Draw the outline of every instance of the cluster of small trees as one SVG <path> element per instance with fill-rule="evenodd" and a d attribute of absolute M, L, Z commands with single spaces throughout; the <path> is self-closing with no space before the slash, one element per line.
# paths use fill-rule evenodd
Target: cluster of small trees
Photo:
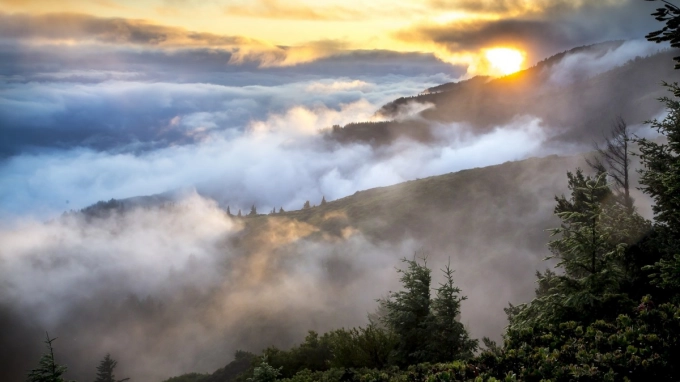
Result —
<path fill-rule="evenodd" d="M 231 216 L 242 217 L 243 215 L 240 208 L 238 209 L 238 213 L 234 216 L 231 211 L 230 206 L 227 205 L 226 214 L 231 217 Z M 246 216 L 257 216 L 258 214 L 256 206 L 253 204 L 251 207 L 250 211 Z M 281 214 L 286 211 L 281 206 L 278 211 L 278 213 L 274 207 L 268 214 L 270 215 Z M 302 209 L 307 209 L 312 208 L 317 206 L 310 204 L 308 199 L 303 205 Z M 325 205 L 328 203 L 323 195 L 320 203 L 320 207 Z"/>
<path fill-rule="evenodd" d="M 472 357 L 478 345 L 476 340 L 471 340 L 466 329 L 459 320 L 460 304 L 466 297 L 460 295 L 460 289 L 454 285 L 453 270 L 447 265 L 443 270 L 444 282 L 434 289 L 437 295 L 431 298 L 431 273 L 425 258 L 419 258 L 403 259 L 406 268 L 398 270 L 403 290 L 390 293 L 387 298 L 379 300 L 379 308 L 376 314 L 372 315 L 368 326 L 349 329 L 340 329 L 320 335 L 311 330 L 303 343 L 288 350 L 271 347 L 264 351 L 262 361 L 254 370 L 250 380 L 258 382 L 265 381 L 258 375 L 277 376 L 299 380 L 302 376 L 311 377 L 324 372 L 336 373 L 340 370 L 350 369 L 382 369 L 390 367 L 406 367 L 424 362 L 443 362 L 453 359 L 468 359 Z"/>
<path fill-rule="evenodd" d="M 48 351 L 42 356 L 37 367 L 29 372 L 27 378 L 27 382 L 73 382 L 65 379 L 63 375 L 67 372 L 67 367 L 63 365 L 59 365 L 55 360 L 53 342 L 58 338 L 51 338 L 46 332 L 46 338 L 45 343 Z M 97 368 L 97 374 L 94 382 L 121 382 L 128 381 L 130 378 L 116 379 L 114 374 L 114 370 L 117 365 L 117 361 L 111 358 L 110 354 L 106 354 Z"/>

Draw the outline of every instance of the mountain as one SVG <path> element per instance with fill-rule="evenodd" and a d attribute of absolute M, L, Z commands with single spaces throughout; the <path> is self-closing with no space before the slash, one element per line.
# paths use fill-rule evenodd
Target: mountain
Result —
<path fill-rule="evenodd" d="M 565 193 L 567 182 L 566 172 L 585 165 L 582 157 L 549 156 L 504 163 L 499 165 L 456 172 L 358 192 L 353 195 L 310 208 L 269 215 L 259 215 L 233 219 L 242 227 L 226 246 L 238 255 L 224 254 L 224 262 L 252 260 L 257 265 L 266 259 L 267 267 L 273 267 L 280 272 L 288 272 L 289 267 L 306 266 L 300 256 L 303 252 L 313 257 L 329 250 L 338 251 L 337 256 L 323 261 L 323 282 L 335 288 L 354 284 L 354 278 L 366 278 L 380 269 L 363 269 L 362 261 L 371 262 L 376 254 L 390 259 L 388 270 L 398 265 L 403 252 L 390 252 L 401 245 L 428 252 L 428 261 L 436 268 L 449 261 L 455 270 L 456 283 L 469 298 L 463 305 L 462 320 L 477 339 L 485 335 L 498 338 L 506 324 L 502 310 L 509 302 L 518 303 L 531 300 L 535 285 L 535 272 L 552 266 L 542 260 L 549 254 L 546 244 L 550 238 L 547 229 L 557 227 L 559 222 L 553 214 L 554 196 Z M 250 322 L 248 327 L 229 339 L 237 349 L 244 345 L 238 341 L 251 341 L 248 336 L 258 336 L 260 342 L 285 347 L 301 340 L 303 334 L 291 329 L 302 325 L 279 314 L 275 323 L 263 316 L 264 323 Z M 108 219 L 112 211 L 124 214 L 140 209 L 165 208 L 161 206 L 122 207 L 126 202 L 99 204 L 98 214 L 87 216 L 94 225 L 97 219 Z M 319 330 L 328 330 L 323 322 L 326 313 L 320 307 L 315 310 L 294 312 L 317 323 Z M 232 381 L 234 374 L 231 370 L 240 370 L 247 362 L 239 361 L 213 375 L 215 381 Z M 387 293 L 388 285 L 382 285 L 377 277 L 365 294 Z M 158 311 L 163 317 L 173 311 L 170 306 L 168 312 Z M 283 273 L 275 273 L 266 277 L 279 278 Z M 156 322 L 155 313 L 149 313 L 151 322 Z M 81 321 L 79 325 L 80 332 L 88 323 Z M 152 312 L 158 307 L 153 306 L 142 310 Z M 232 352 L 222 355 L 225 362 Z M 342 309 L 334 315 L 343 316 Z M 212 299 L 220 300 L 219 294 Z M 228 284 L 236 281 L 224 280 Z"/>
<path fill-rule="evenodd" d="M 244 226 L 230 245 L 246 257 L 266 250 L 270 256 L 286 256 L 301 250 L 298 246 L 307 243 L 341 243 L 359 237 L 378 247 L 387 243 L 411 242 L 413 247 L 427 250 L 435 263 L 449 257 L 454 268 L 458 270 L 457 281 L 465 293 L 471 296 L 464 310 L 463 319 L 475 323 L 470 330 L 477 336 L 498 334 L 505 325 L 505 318 L 496 314 L 488 316 L 487 311 L 499 312 L 507 303 L 525 301 L 532 296 L 535 271 L 550 266 L 541 260 L 548 255 L 546 244 L 549 239 L 546 229 L 556 227 L 559 221 L 553 216 L 554 196 L 566 192 L 566 172 L 586 167 L 582 157 L 548 156 L 461 171 L 358 192 L 353 195 L 315 207 L 271 215 L 260 215 L 236 219 Z M 113 211 L 124 213 L 131 210 L 125 200 L 95 204 L 97 214 L 92 214 L 93 206 L 82 210 L 90 218 L 105 219 Z M 155 208 L 141 205 L 136 208 Z"/>
<path fill-rule="evenodd" d="M 238 238 L 239 246 L 247 253 L 257 253 L 265 238 L 280 236 L 281 227 L 295 227 L 296 232 L 304 232 L 288 244 L 282 254 L 295 251 L 294 245 L 304 242 L 345 242 L 355 236 L 364 237 L 375 245 L 413 241 L 416 247 L 426 250 L 434 263 L 444 262 L 448 257 L 456 271 L 456 282 L 470 298 L 463 310 L 463 321 L 470 324 L 473 336 L 497 335 L 506 324 L 505 318 L 498 314 L 488 315 L 489 311 L 498 312 L 510 302 L 517 303 L 532 298 L 535 271 L 550 266 L 542 261 L 549 253 L 546 246 L 549 239 L 546 229 L 556 227 L 559 221 L 553 216 L 554 196 L 565 192 L 567 183 L 566 172 L 586 165 L 580 157 L 549 156 L 544 158 L 535 158 L 415 180 L 391 186 L 366 190 L 321 206 L 278 214 L 244 218 L 245 227 Z"/>
<path fill-rule="evenodd" d="M 680 78 L 670 63 L 678 50 L 665 50 L 647 57 L 638 57 L 602 73 L 598 73 L 603 57 L 622 47 L 623 42 L 617 41 L 572 49 L 549 58 L 528 69 L 500 78 L 477 77 L 456 83 L 450 83 L 427 89 L 417 96 L 400 98 L 384 105 L 376 114 L 390 120 L 377 123 L 354 123 L 341 127 L 337 126 L 329 131 L 329 137 L 342 142 L 361 141 L 384 145 L 402 136 L 421 141 L 435 140 L 432 128 L 448 128 L 451 123 L 466 123 L 477 133 L 483 133 L 512 122 L 514 118 L 527 115 L 540 118 L 550 133 L 553 142 L 587 144 L 600 137 L 600 131 L 610 125 L 619 115 L 631 125 L 639 124 L 657 115 L 661 110 L 661 104 L 656 100 L 666 94 L 660 83 Z M 400 116 L 412 104 L 431 105 L 427 109 L 410 118 Z"/>

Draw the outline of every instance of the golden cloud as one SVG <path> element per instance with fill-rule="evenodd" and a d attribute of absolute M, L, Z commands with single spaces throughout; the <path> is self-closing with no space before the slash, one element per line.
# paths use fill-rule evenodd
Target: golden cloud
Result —
<path fill-rule="evenodd" d="M 146 45 L 178 47 L 208 46 L 215 47 L 227 47 L 247 45 L 267 46 L 263 43 L 243 36 L 227 36 L 208 33 L 193 32 L 182 28 L 154 24 L 144 20 L 138 20 L 119 18 L 101 18 L 83 14 L 69 13 L 56 13 L 36 15 L 22 14 L 9 15 L 0 13 L 0 36 L 12 38 L 27 39 L 91 41 L 104 43 Z"/>
<path fill-rule="evenodd" d="M 0 14 L 0 37 L 48 43 L 99 43 L 117 45 L 138 45 L 159 48 L 198 48 L 221 49 L 231 52 L 230 64 L 238 65 L 248 62 L 257 62 L 262 67 L 289 66 L 312 61 L 320 58 L 342 53 L 349 47 L 346 43 L 332 40 L 313 41 L 299 46 L 279 46 L 242 36 L 232 36 L 192 31 L 182 28 L 155 24 L 147 21 L 119 18 L 103 18 L 82 14 L 68 13 L 32 15 L 28 14 Z"/>
<path fill-rule="evenodd" d="M 278 0 L 256 0 L 243 5 L 230 5 L 224 8 L 225 13 L 230 16 L 234 16 L 277 19 L 304 20 L 319 20 L 324 21 L 331 20 L 338 21 L 364 19 L 366 15 L 365 12 L 359 10 L 341 6 L 325 6 L 327 7 L 316 6 L 312 7 L 304 4 L 295 4 L 290 1 L 283 2 Z"/>
<path fill-rule="evenodd" d="M 598 0 L 598 2 L 582 0 L 429 0 L 428 4 L 431 9 L 440 10 L 452 10 L 474 12 L 491 13 L 504 16 L 525 16 L 535 14 L 546 14 L 558 12 L 572 11 L 587 5 L 607 6 L 625 3 L 628 0 Z"/>

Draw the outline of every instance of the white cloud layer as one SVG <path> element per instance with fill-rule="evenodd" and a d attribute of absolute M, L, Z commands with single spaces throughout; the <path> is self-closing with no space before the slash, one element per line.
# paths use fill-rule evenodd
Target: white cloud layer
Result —
<path fill-rule="evenodd" d="M 324 196 L 331 201 L 361 190 L 474 167 L 480 167 L 528 157 L 538 149 L 547 135 L 540 121 L 529 117 L 518 118 L 506 126 L 499 126 L 489 133 L 479 136 L 472 134 L 465 125 L 435 126 L 436 142 L 427 144 L 401 139 L 391 146 L 377 147 L 358 143 L 342 145 L 325 140 L 319 129 L 337 124 L 343 125 L 354 119 L 370 119 L 375 106 L 363 100 L 343 105 L 337 110 L 322 106 L 312 108 L 297 106 L 282 114 L 272 114 L 267 120 L 252 122 L 245 133 L 210 132 L 222 115 L 209 113 L 179 117 L 171 122 L 184 128 L 188 134 L 202 135 L 196 144 L 168 147 L 141 153 L 124 152 L 120 153 L 100 152 L 83 148 L 14 156 L 0 166 L 0 211 L 7 216 L 28 213 L 48 215 L 72 208 L 81 208 L 101 200 L 154 194 L 195 186 L 202 192 L 233 208 L 245 208 L 254 203 L 263 211 L 282 206 L 286 209 L 299 209 L 306 200 L 316 203 Z"/>

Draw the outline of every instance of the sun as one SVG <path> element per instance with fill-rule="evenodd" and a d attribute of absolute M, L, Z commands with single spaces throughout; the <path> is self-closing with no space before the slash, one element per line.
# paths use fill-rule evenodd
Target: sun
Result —
<path fill-rule="evenodd" d="M 503 75 L 506 75 L 514 73 L 520 70 L 524 61 L 524 55 L 522 51 L 510 48 L 494 48 L 492 49 L 486 50 L 485 55 L 490 64 L 491 68 Z"/>

